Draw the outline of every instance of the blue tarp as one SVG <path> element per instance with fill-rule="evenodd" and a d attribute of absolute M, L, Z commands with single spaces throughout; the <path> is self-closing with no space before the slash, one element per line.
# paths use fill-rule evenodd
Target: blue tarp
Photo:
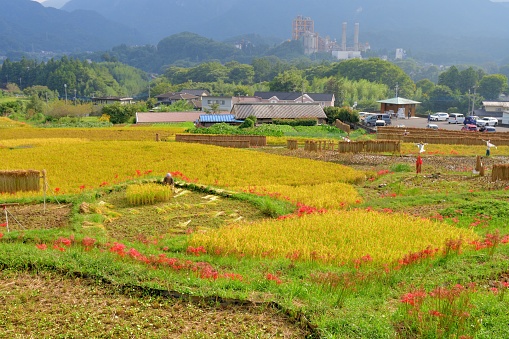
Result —
<path fill-rule="evenodd" d="M 232 114 L 203 114 L 205 115 L 200 115 L 199 119 L 200 123 L 218 123 L 225 122 L 223 123 L 237 122 L 241 122 L 243 121 L 236 120 L 234 115 Z"/>

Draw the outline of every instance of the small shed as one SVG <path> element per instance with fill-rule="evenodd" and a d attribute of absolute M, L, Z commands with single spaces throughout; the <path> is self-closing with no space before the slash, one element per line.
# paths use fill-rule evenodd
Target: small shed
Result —
<path fill-rule="evenodd" d="M 381 103 L 381 107 L 380 112 L 385 113 L 390 113 L 388 112 L 397 113 L 402 108 L 406 116 L 415 116 L 416 106 L 422 102 L 412 100 L 399 97 L 394 98 L 378 101 L 376 102 Z"/>

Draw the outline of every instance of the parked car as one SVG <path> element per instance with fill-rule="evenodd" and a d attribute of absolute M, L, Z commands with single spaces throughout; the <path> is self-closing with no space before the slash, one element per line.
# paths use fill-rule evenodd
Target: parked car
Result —
<path fill-rule="evenodd" d="M 375 125 L 377 127 L 382 126 L 386 126 L 386 124 L 385 120 L 376 120 Z"/>
<path fill-rule="evenodd" d="M 496 128 L 491 126 L 483 126 L 479 128 L 479 132 L 496 132 Z"/>
<path fill-rule="evenodd" d="M 358 113 L 360 120 L 362 120 L 370 114 L 367 112 L 358 112 Z"/>
<path fill-rule="evenodd" d="M 480 119 L 477 119 L 476 125 L 480 127 L 481 126 L 494 126 L 498 125 L 498 119 L 491 117 L 484 117 Z"/>
<path fill-rule="evenodd" d="M 438 125 L 434 124 L 429 124 L 425 127 L 429 129 L 433 129 L 437 130 L 438 129 Z"/>
<path fill-rule="evenodd" d="M 476 123 L 479 118 L 478 116 L 467 116 L 464 120 L 463 124 L 471 124 L 476 125 Z"/>
<path fill-rule="evenodd" d="M 387 125 L 391 125 L 391 120 L 390 115 L 386 114 L 374 114 L 369 116 L 364 119 L 364 123 L 368 126 L 375 126 L 377 120 L 384 120 L 386 124 Z"/>
<path fill-rule="evenodd" d="M 453 123 L 456 124 L 463 123 L 465 119 L 464 115 L 459 113 L 453 113 L 449 114 L 448 122 L 449 124 Z"/>
<path fill-rule="evenodd" d="M 468 124 L 464 125 L 461 129 L 463 131 L 476 131 L 478 130 L 476 125 L 472 124 Z"/>
<path fill-rule="evenodd" d="M 444 112 L 440 112 L 430 115 L 430 121 L 447 121 L 449 117 L 449 114 Z"/>

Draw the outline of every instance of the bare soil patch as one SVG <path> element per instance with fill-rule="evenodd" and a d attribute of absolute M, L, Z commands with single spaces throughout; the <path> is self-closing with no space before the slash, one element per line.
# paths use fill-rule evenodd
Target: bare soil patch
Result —
<path fill-rule="evenodd" d="M 303 338 L 308 334 L 275 310 L 251 307 L 214 307 L 203 305 L 187 304 L 158 297 L 140 297 L 123 295 L 108 286 L 104 286 L 88 280 L 76 278 L 65 278 L 55 274 L 47 273 L 37 275 L 22 272 L 2 271 L 0 275 L 0 303 L 4 306 L 0 307 L 0 338 L 23 338 L 38 337 L 51 338 L 62 337 L 85 338 L 99 337 L 104 338 L 208 338 L 212 337 L 233 338 Z"/>
<path fill-rule="evenodd" d="M 7 215 L 9 219 L 9 226 L 10 230 L 39 229 L 44 229 L 63 228 L 69 226 L 69 218 L 71 211 L 71 205 L 67 204 L 46 204 L 46 206 L 43 204 L 24 204 L 20 205 L 7 206 Z M 3 224 L 5 217 L 5 212 L 1 209 L 0 219 Z"/>

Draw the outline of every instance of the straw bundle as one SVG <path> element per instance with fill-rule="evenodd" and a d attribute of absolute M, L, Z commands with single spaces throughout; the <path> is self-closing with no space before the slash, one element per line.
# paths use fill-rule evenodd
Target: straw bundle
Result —
<path fill-rule="evenodd" d="M 14 170 L 12 171 L 0 171 L 0 193 L 14 193 L 22 191 L 40 191 L 40 178 L 41 176 L 40 171 L 32 170 Z"/>

